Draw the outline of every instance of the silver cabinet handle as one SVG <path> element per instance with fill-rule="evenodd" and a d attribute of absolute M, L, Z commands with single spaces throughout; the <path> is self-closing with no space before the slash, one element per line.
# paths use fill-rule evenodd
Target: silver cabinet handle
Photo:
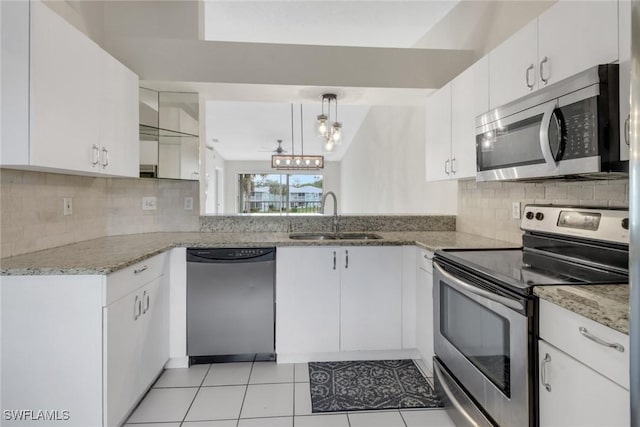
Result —
<path fill-rule="evenodd" d="M 349 265 L 349 255 L 348 250 L 345 250 L 345 269 L 348 269 Z"/>
<path fill-rule="evenodd" d="M 615 349 L 620 352 L 624 352 L 624 346 L 618 343 L 611 343 L 607 342 L 596 336 L 592 334 L 584 327 L 579 327 L 579 331 L 581 335 L 588 339 L 606 347 Z"/>
<path fill-rule="evenodd" d="M 547 365 L 551 362 L 551 358 L 549 354 L 547 352 L 541 364 L 541 382 L 542 384 L 548 392 L 551 392 L 551 387 L 546 378 L 546 369 Z"/>
<path fill-rule="evenodd" d="M 451 160 L 451 172 L 452 174 L 456 174 L 455 165 L 456 159 L 454 156 Z"/>
<path fill-rule="evenodd" d="M 137 294 L 134 300 L 134 320 L 137 320 L 141 314 L 141 301 Z"/>
<path fill-rule="evenodd" d="M 624 136 L 626 145 L 630 146 L 630 113 L 625 120 L 624 131 L 625 135 Z"/>
<path fill-rule="evenodd" d="M 525 76 L 526 80 L 526 84 L 529 89 L 529 90 L 533 90 L 534 86 L 534 84 L 532 83 L 530 83 L 530 72 L 534 70 L 534 66 L 532 63 L 526 70 Z"/>
<path fill-rule="evenodd" d="M 99 147 L 94 144 L 92 147 L 92 166 L 94 167 L 98 165 L 100 161 L 100 152 Z"/>
<path fill-rule="evenodd" d="M 477 287 L 460 280 L 444 270 L 436 261 L 434 267 L 438 273 L 442 275 L 447 281 L 455 284 L 464 290 L 479 296 L 501 304 L 513 309 L 522 310 L 522 305 L 518 301 L 512 300 Z"/>
<path fill-rule="evenodd" d="M 144 266 L 138 269 L 134 269 L 134 274 L 139 274 L 147 270 L 149 266 L 145 265 Z"/>
<path fill-rule="evenodd" d="M 109 151 L 105 148 L 103 147 L 101 151 L 104 154 L 102 163 L 102 167 L 105 168 L 109 165 Z"/>
<path fill-rule="evenodd" d="M 333 270 L 336 270 L 337 262 L 337 255 L 336 251 L 333 251 Z"/>
<path fill-rule="evenodd" d="M 450 173 L 448 169 L 448 165 L 450 161 L 448 158 L 445 162 L 445 172 L 448 176 Z"/>
<path fill-rule="evenodd" d="M 547 57 L 545 56 L 540 63 L 540 69 L 539 67 L 540 74 L 540 78 L 544 83 L 546 85 L 548 83 L 549 79 L 547 76 L 546 80 L 543 73 L 544 68 L 544 64 L 549 61 Z"/>
<path fill-rule="evenodd" d="M 426 254 L 424 254 L 423 257 L 428 260 L 431 261 L 432 261 L 432 258 L 430 257 Z"/>
<path fill-rule="evenodd" d="M 142 312 L 142 314 L 144 314 L 149 310 L 150 300 L 148 292 L 145 290 L 143 293 L 143 298 L 145 302 L 145 306 Z"/>

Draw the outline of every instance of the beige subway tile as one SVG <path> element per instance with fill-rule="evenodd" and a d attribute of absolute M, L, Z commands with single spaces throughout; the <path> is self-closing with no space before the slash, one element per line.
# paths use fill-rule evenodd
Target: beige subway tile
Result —
<path fill-rule="evenodd" d="M 5 184 L 21 184 L 23 181 L 23 171 L 12 169 L 0 168 L 0 183 Z"/>
<path fill-rule="evenodd" d="M 594 186 L 594 198 L 597 200 L 601 200 L 624 201 L 627 197 L 627 193 L 626 186 L 622 183 L 614 183 L 616 184 L 598 185 Z"/>
<path fill-rule="evenodd" d="M 511 213 L 509 209 L 499 208 L 495 210 L 495 216 L 496 220 L 503 221 L 510 219 L 510 215 Z"/>
<path fill-rule="evenodd" d="M 552 186 L 545 189 L 545 199 L 550 200 L 554 200 L 561 199 L 566 200 L 568 197 L 568 187 L 564 186 L 560 187 L 558 186 Z"/>

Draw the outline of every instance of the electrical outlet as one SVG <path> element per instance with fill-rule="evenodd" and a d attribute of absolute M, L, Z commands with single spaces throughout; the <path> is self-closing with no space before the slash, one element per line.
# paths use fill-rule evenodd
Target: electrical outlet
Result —
<path fill-rule="evenodd" d="M 63 215 L 66 216 L 72 215 L 73 213 L 72 198 L 63 198 Z"/>
<path fill-rule="evenodd" d="M 520 202 L 512 202 L 512 219 L 520 219 L 521 217 L 521 206 Z"/>
<path fill-rule="evenodd" d="M 193 197 L 185 197 L 184 200 L 184 210 L 193 210 Z"/>
<path fill-rule="evenodd" d="M 143 197 L 142 200 L 142 210 L 157 210 L 157 197 L 153 196 L 148 196 L 150 197 Z"/>

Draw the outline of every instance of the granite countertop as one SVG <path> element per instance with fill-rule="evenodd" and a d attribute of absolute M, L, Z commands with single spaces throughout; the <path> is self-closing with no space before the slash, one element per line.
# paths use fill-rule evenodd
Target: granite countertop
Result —
<path fill-rule="evenodd" d="M 619 285 L 592 285 L 570 286 L 540 286 L 534 288 L 534 294 L 540 298 L 546 300 L 625 334 L 629 335 L 629 285 L 624 283 Z"/>
<path fill-rule="evenodd" d="M 0 259 L 0 275 L 83 275 L 108 274 L 175 247 L 248 247 L 287 246 L 358 246 L 413 245 L 433 251 L 439 248 L 499 248 L 516 246 L 509 243 L 464 233 L 448 231 L 426 231 L 424 232 L 374 232 L 383 238 L 376 240 L 306 241 L 289 239 L 289 233 L 248 232 L 244 233 L 234 232 L 223 233 L 201 232 L 185 232 L 151 233 L 115 236 L 100 238 L 16 256 Z"/>

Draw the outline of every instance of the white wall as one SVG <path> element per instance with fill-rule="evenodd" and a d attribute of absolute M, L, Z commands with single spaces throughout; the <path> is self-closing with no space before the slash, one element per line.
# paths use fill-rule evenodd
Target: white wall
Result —
<path fill-rule="evenodd" d="M 341 204 L 343 213 L 356 214 L 457 214 L 457 181 L 425 183 L 425 130 L 424 107 L 379 106 L 371 108 L 368 115 L 350 146 L 341 163 Z"/>
<path fill-rule="evenodd" d="M 225 161 L 216 150 L 207 148 L 204 152 L 204 166 L 205 170 L 204 183 L 204 194 L 205 200 L 204 215 L 212 215 L 224 212 L 224 182 L 216 182 L 216 169 L 219 169 L 219 180 L 224 181 L 224 177 Z M 220 200 L 215 198 L 220 196 Z"/>
<path fill-rule="evenodd" d="M 268 174 L 279 173 L 274 169 L 272 169 L 269 161 L 226 161 L 224 172 L 224 214 L 237 214 L 238 185 L 238 174 L 254 173 L 259 174 L 270 173 Z M 339 199 L 341 190 L 340 185 L 340 164 L 337 162 L 325 162 L 324 170 L 308 172 L 311 174 L 323 174 L 324 178 L 324 191 L 333 191 Z M 339 213 L 344 212 L 339 203 Z M 328 204 L 328 209 L 332 212 L 333 207 Z M 297 174 L 298 171 L 291 171 Z"/>

